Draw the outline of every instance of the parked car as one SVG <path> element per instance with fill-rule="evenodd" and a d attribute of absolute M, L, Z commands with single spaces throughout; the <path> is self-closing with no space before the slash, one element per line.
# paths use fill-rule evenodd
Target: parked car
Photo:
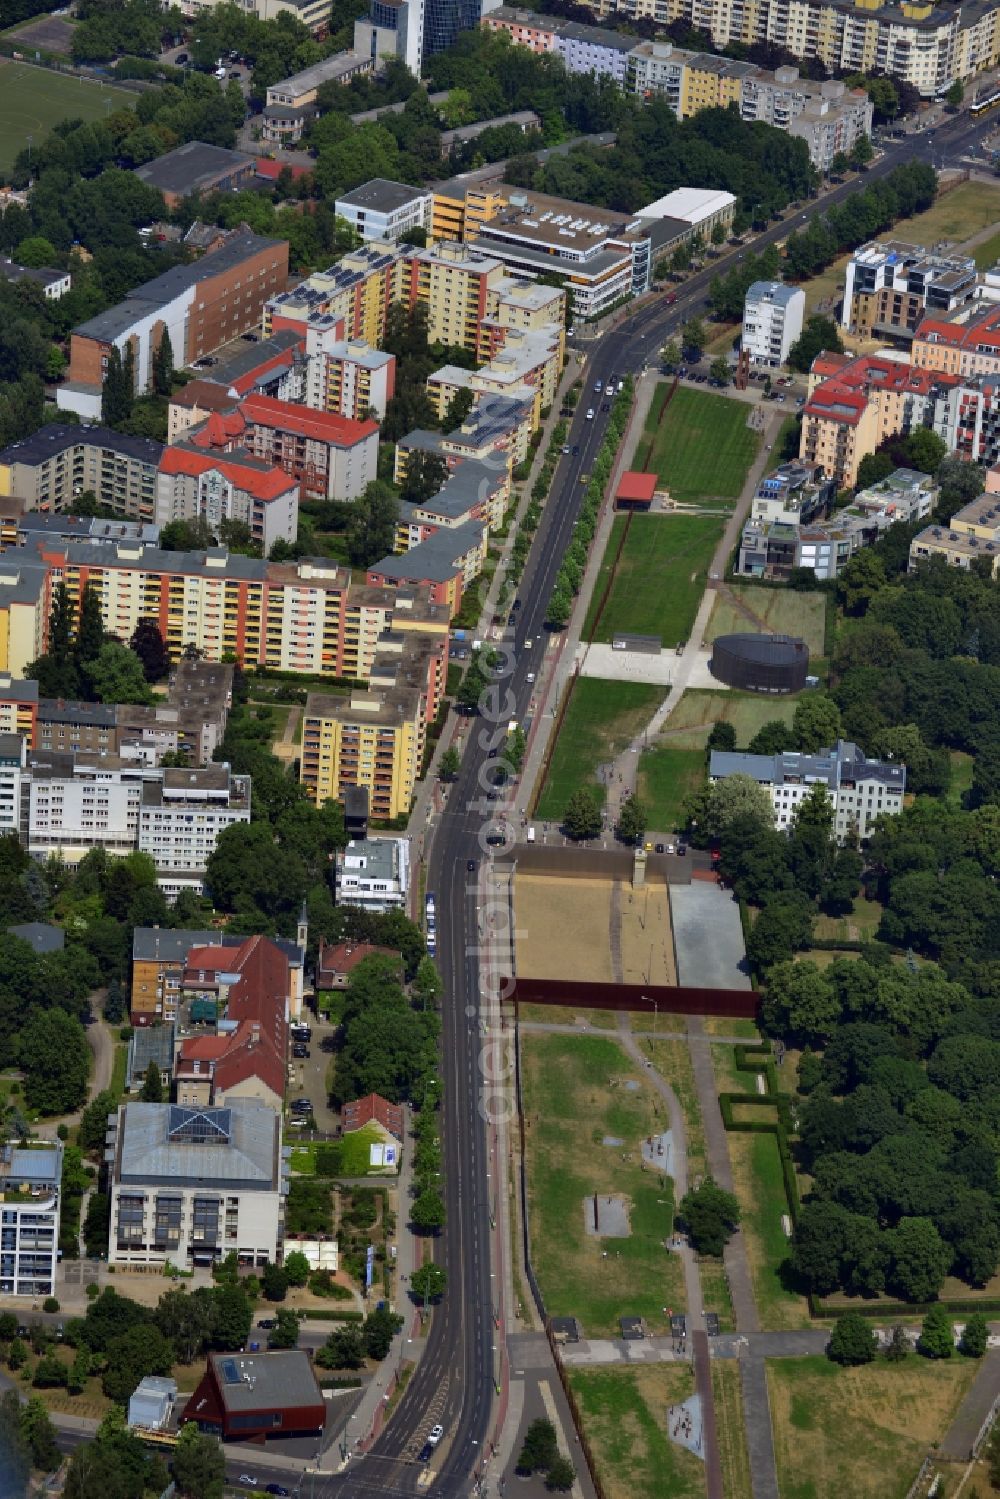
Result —
<path fill-rule="evenodd" d="M 189 55 L 183 51 L 182 53 L 178 53 L 174 60 L 174 66 L 182 66 L 188 63 L 189 59 Z"/>
<path fill-rule="evenodd" d="M 290 1491 L 288 1488 L 276 1483 L 271 1483 L 266 1486 L 265 1492 L 275 1497 L 275 1499 L 289 1499 Z"/>
<path fill-rule="evenodd" d="M 245 1473 L 240 1475 L 237 1481 L 239 1485 L 256 1489 L 259 1485 L 259 1480 L 255 1477 Z"/>
<path fill-rule="evenodd" d="M 442 1424 L 435 1424 L 432 1428 L 428 1436 L 428 1441 L 432 1447 L 436 1446 L 442 1438 L 444 1431 Z"/>
<path fill-rule="evenodd" d="M 263 1318 L 258 1320 L 257 1327 L 264 1330 L 272 1330 L 276 1325 L 276 1319 L 268 1318 Z"/>

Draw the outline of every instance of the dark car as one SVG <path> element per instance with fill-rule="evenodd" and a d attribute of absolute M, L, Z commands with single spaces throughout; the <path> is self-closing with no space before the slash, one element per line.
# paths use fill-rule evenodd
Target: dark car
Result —
<path fill-rule="evenodd" d="M 432 1455 L 434 1449 L 434 1445 L 429 1441 L 422 1447 L 418 1456 L 418 1462 L 423 1463 L 428 1462 Z"/>
<path fill-rule="evenodd" d="M 512 609 L 515 611 L 519 610 L 522 606 L 522 601 L 517 597 L 513 602 Z"/>
<path fill-rule="evenodd" d="M 610 401 L 603 401 L 600 408 L 602 412 L 610 412 Z"/>
<path fill-rule="evenodd" d="M 276 1483 L 266 1485 L 265 1492 L 270 1495 L 276 1496 L 276 1499 L 289 1499 L 290 1491 L 288 1488 Z"/>
<path fill-rule="evenodd" d="M 276 1325 L 276 1319 L 264 1318 L 257 1321 L 257 1327 L 264 1330 L 272 1330 Z"/>
<path fill-rule="evenodd" d="M 473 859 L 469 859 L 466 866 L 467 872 L 471 873 L 475 872 L 476 868 L 476 861 Z"/>
<path fill-rule="evenodd" d="M 572 450 L 573 457 L 579 454 L 579 444 L 574 444 Z"/>
<path fill-rule="evenodd" d="M 665 851 L 665 846 L 661 841 L 655 845 L 655 852 L 658 854 L 663 854 Z"/>
<path fill-rule="evenodd" d="M 516 624 L 516 613 L 512 610 L 508 616 L 507 623 L 508 627 L 513 628 Z"/>
<path fill-rule="evenodd" d="M 300 1059 L 308 1058 L 310 1054 L 308 1049 L 304 1044 L 298 1043 L 293 1046 L 292 1051 L 293 1057 Z"/>
<path fill-rule="evenodd" d="M 177 54 L 174 60 L 174 66 L 181 66 L 185 64 L 189 61 L 188 53 L 182 52 Z"/>
<path fill-rule="evenodd" d="M 688 846 L 684 843 L 678 843 L 676 852 L 680 856 L 685 856 L 688 851 Z"/>

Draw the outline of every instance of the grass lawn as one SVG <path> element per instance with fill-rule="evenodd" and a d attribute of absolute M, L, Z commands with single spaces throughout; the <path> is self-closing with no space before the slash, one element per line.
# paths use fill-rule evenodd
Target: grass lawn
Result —
<path fill-rule="evenodd" d="M 821 1356 L 766 1361 L 780 1499 L 828 1499 L 847 1494 L 853 1499 L 904 1499 L 929 1446 L 941 1439 L 977 1371 L 978 1362 L 959 1358 L 938 1362 L 912 1355 L 900 1364 L 878 1362 L 858 1368 L 841 1368 Z"/>
<path fill-rule="evenodd" d="M 580 677 L 576 679 L 568 707 L 557 738 L 536 808 L 536 817 L 549 820 L 561 819 L 572 793 L 589 782 L 597 786 L 596 773 L 598 766 L 613 759 L 645 725 L 664 698 L 664 689 L 651 685 Z"/>
<path fill-rule="evenodd" d="M 272 741 L 276 742 L 282 739 L 292 709 L 291 705 L 275 703 L 263 703 L 251 701 L 247 705 L 261 717 L 261 721 L 270 723 L 272 727 Z"/>
<path fill-rule="evenodd" d="M 683 749 L 661 746 L 644 752 L 640 758 L 638 785 L 639 795 L 649 812 L 649 826 L 659 831 L 678 830 L 683 824 L 683 806 L 689 796 L 701 788 L 706 774 L 706 761 L 703 749 Z"/>
<path fill-rule="evenodd" d="M 571 1368 L 568 1379 L 578 1402 L 602 1484 L 609 1499 L 701 1499 L 705 1492 L 704 1464 L 692 1454 L 670 1442 L 666 1432 L 666 1408 L 691 1396 L 694 1387 L 693 1370 L 687 1365 L 662 1365 L 639 1368 L 591 1369 Z"/>
<path fill-rule="evenodd" d="M 522 1037 L 522 1069 L 526 1119 L 529 1216 L 533 1265 L 550 1315 L 577 1315 L 587 1336 L 617 1335 L 620 1315 L 642 1315 L 659 1334 L 668 1331 L 661 1307 L 685 1305 L 681 1262 L 662 1248 L 673 1224 L 673 1196 L 669 1182 L 641 1167 L 640 1146 L 644 1137 L 664 1127 L 664 1110 L 627 1055 L 611 1040 L 595 1036 L 532 1035 Z M 586 1232 L 585 1217 L 594 1193 L 623 1195 L 629 1205 L 630 1236 L 601 1239 Z M 604 1145 L 606 1138 L 623 1141 L 621 1145 Z M 638 1081 L 636 1089 L 626 1088 L 625 1081 Z"/>
<path fill-rule="evenodd" d="M 845 917 L 818 916 L 815 923 L 815 934 L 818 938 L 855 941 L 873 938 L 880 924 L 883 908 L 879 902 L 868 900 L 860 894 L 855 900 L 853 911 Z"/>
<path fill-rule="evenodd" d="M 712 727 L 719 722 L 731 723 L 736 732 L 738 746 L 745 748 L 764 724 L 775 719 L 791 724 L 796 704 L 795 700 L 786 696 L 774 697 L 753 693 L 729 692 L 706 689 L 687 689 L 667 720 L 659 742 L 663 747 L 704 750 Z"/>
<path fill-rule="evenodd" d="M 9 172 L 18 153 L 27 145 L 27 135 L 32 134 L 34 148 L 38 147 L 56 123 L 70 117 L 90 121 L 107 117 L 106 101 L 110 101 L 112 109 L 135 106 L 136 94 L 104 83 L 84 80 L 20 62 L 4 62 L 0 69 L 0 171 Z"/>
<path fill-rule="evenodd" d="M 716 1418 L 716 1426 L 724 1489 L 726 1499 L 747 1499 L 752 1490 L 743 1413 L 740 1367 L 735 1360 L 715 1360 L 712 1365 L 712 1379 Z"/>
<path fill-rule="evenodd" d="M 654 1068 L 672 1088 L 678 1099 L 684 1116 L 687 1152 L 689 1182 L 706 1172 L 706 1153 L 704 1128 L 694 1078 L 689 1049 L 686 1041 L 666 1040 L 643 1035 L 640 1045 L 651 1060 Z"/>
<path fill-rule="evenodd" d="M 822 656 L 825 645 L 825 596 L 819 592 L 802 592 L 763 587 L 749 583 L 729 584 L 729 591 L 758 621 L 763 632 L 796 635 L 806 642 L 811 656 Z M 706 641 L 713 641 L 720 635 L 751 630 L 753 626 L 741 609 L 735 608 L 726 596 L 720 594 L 716 599 L 705 635 Z"/>
<path fill-rule="evenodd" d="M 1000 258 L 1000 231 L 978 244 L 972 252 L 976 263 L 977 269 L 984 270 L 992 268 Z"/>
<path fill-rule="evenodd" d="M 810 1321 L 805 1298 L 785 1289 L 779 1271 L 789 1255 L 789 1243 L 782 1226 L 782 1215 L 788 1212 L 776 1139 L 772 1133 L 751 1134 L 729 1131 L 727 1137 L 735 1189 L 742 1208 L 742 1230 L 746 1243 L 758 1314 L 762 1325 L 771 1331 L 808 1326 Z M 759 1119 L 761 1115 L 758 1109 L 752 1117 Z"/>
<path fill-rule="evenodd" d="M 128 1044 L 123 1042 L 115 1044 L 113 1059 L 111 1078 L 109 1085 L 109 1091 L 120 1097 L 125 1094 L 127 1081 L 128 1051 Z"/>
<path fill-rule="evenodd" d="M 931 246 L 943 239 L 960 244 L 1000 218 L 1000 187 L 970 181 L 939 197 L 926 212 L 898 222 L 893 228 L 893 237 L 907 243 Z M 842 299 L 848 256 L 837 260 L 821 274 L 801 284 L 806 294 L 807 315 L 820 310 L 829 310 L 829 302 Z M 987 241 L 973 252 L 980 267 L 993 262 L 978 257 L 992 241 Z"/>
<path fill-rule="evenodd" d="M 721 517 L 677 515 L 633 515 L 608 598 L 598 618 L 588 620 L 594 640 L 609 643 L 620 632 L 658 636 L 666 648 L 687 640 L 705 587 L 708 570 L 722 530 Z M 613 528 L 603 566 L 616 554 L 619 535 Z"/>
<path fill-rule="evenodd" d="M 662 406 L 662 386 L 656 387 L 644 431 L 636 450 L 634 467 L 656 473 L 677 503 L 722 502 L 731 505 L 738 498 L 748 471 L 758 451 L 761 436 L 747 426 L 748 405 L 708 391 L 679 386 L 664 412 Z"/>
<path fill-rule="evenodd" d="M 733 1036 L 752 1041 L 760 1041 L 760 1032 L 758 1026 L 753 1020 L 721 1016 L 706 1016 L 703 1022 L 705 1032 L 710 1036 L 717 1035 Z"/>

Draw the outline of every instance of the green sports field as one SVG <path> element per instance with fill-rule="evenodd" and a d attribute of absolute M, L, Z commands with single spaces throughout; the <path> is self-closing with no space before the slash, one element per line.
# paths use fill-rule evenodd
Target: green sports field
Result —
<path fill-rule="evenodd" d="M 665 408 L 666 384 L 657 386 L 632 466 L 637 469 L 655 472 L 677 503 L 734 504 L 760 445 L 760 435 L 746 426 L 749 409 L 745 403 L 712 392 L 679 386 Z"/>
<path fill-rule="evenodd" d="M 695 514 L 633 515 L 605 605 L 597 618 L 600 595 L 597 589 L 585 627 L 585 635 L 593 628 L 593 639 L 608 643 L 620 632 L 659 636 L 664 647 L 674 646 L 688 638 L 705 587 L 709 565 L 722 533 L 723 521 L 720 516 Z M 607 548 L 602 580 L 616 555 L 627 517 L 616 516 Z"/>
<path fill-rule="evenodd" d="M 76 118 L 88 121 L 103 118 L 111 111 L 124 107 L 132 107 L 137 96 L 132 92 L 103 83 L 82 79 L 25 63 L 3 60 L 0 66 L 0 172 L 9 173 L 18 154 L 28 143 L 28 136 L 32 136 L 32 146 L 37 147 L 57 123 L 66 118 Z"/>

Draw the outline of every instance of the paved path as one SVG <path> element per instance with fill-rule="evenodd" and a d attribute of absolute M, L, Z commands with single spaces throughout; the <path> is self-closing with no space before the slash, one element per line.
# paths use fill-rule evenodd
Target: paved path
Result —
<path fill-rule="evenodd" d="M 1000 1396 L 1000 1349 L 992 1349 L 986 1355 L 972 1385 L 964 1398 L 952 1424 L 937 1449 L 937 1456 L 946 1460 L 965 1462 L 971 1458 L 973 1446 L 994 1403 Z"/>
<path fill-rule="evenodd" d="M 681 1260 L 684 1275 L 688 1330 L 691 1340 L 696 1386 L 702 1398 L 702 1413 L 708 1499 L 723 1499 L 724 1489 L 719 1449 L 706 1327 L 698 1261 L 688 1242 L 682 1242 L 677 1252 Z M 675 1092 L 655 1068 L 630 1029 L 628 1015 L 618 1015 L 618 1033 L 621 1046 L 646 1076 L 650 1084 L 666 1107 L 673 1139 L 673 1183 L 675 1203 L 680 1202 L 688 1189 L 686 1123 L 683 1111 Z"/>

